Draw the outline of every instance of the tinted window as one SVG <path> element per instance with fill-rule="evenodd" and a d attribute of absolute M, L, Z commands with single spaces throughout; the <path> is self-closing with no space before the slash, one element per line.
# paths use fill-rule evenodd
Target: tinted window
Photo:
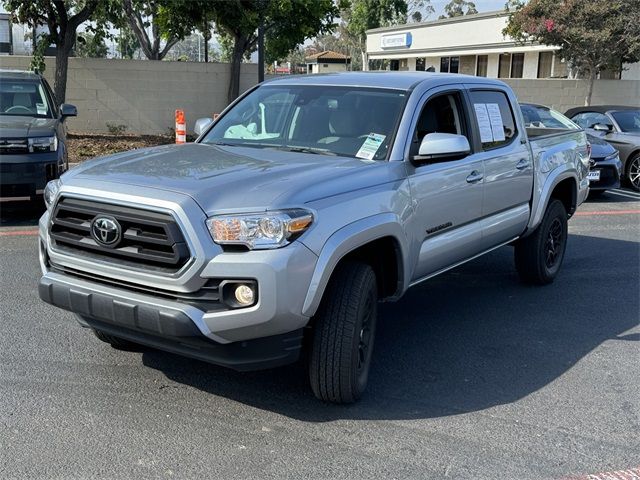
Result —
<path fill-rule="evenodd" d="M 611 114 L 614 118 L 623 132 L 640 132 L 640 110 L 626 110 L 622 111 L 614 112 Z"/>
<path fill-rule="evenodd" d="M 471 114 L 475 120 L 479 129 L 481 138 L 482 146 L 484 150 L 495 148 L 508 144 L 515 136 L 517 132 L 515 120 L 508 98 L 503 92 L 495 91 L 477 91 L 470 91 L 471 100 L 474 108 Z"/>
<path fill-rule="evenodd" d="M 424 106 L 417 122 L 414 134 L 414 152 L 411 154 L 416 154 L 421 142 L 426 135 L 432 133 L 445 133 L 467 135 L 467 131 L 463 122 L 464 115 L 462 113 L 460 97 L 458 93 L 447 93 L 430 98 Z"/>
<path fill-rule="evenodd" d="M 596 124 L 602 124 L 612 126 L 611 120 L 604 114 L 596 112 L 584 112 L 576 114 L 572 117 L 572 121 L 573 121 L 583 128 L 592 128 Z"/>
<path fill-rule="evenodd" d="M 267 85 L 258 88 L 245 97 L 218 121 L 201 142 L 206 143 L 221 143 L 226 145 L 287 150 L 306 150 L 314 153 L 355 157 L 379 160 L 385 159 L 407 96 L 403 91 L 385 89 L 299 85 L 286 86 Z"/>

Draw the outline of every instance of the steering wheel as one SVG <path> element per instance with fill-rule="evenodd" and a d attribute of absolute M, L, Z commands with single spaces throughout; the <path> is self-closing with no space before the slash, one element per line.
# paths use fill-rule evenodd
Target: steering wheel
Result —
<path fill-rule="evenodd" d="M 28 107 L 21 105 L 15 105 L 5 110 L 5 113 L 11 113 L 17 110 L 23 110 L 27 112 L 28 113 L 33 113 L 33 110 Z"/>

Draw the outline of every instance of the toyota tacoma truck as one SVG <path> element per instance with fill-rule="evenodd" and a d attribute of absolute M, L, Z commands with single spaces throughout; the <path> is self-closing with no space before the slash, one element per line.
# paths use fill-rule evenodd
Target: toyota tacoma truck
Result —
<path fill-rule="evenodd" d="M 282 78 L 255 86 L 229 106 L 214 122 L 197 121 L 195 143 L 136 150 L 87 161 L 46 185 L 46 211 L 39 223 L 41 270 L 38 295 L 46 302 L 75 313 L 80 324 L 93 330 L 98 338 L 117 348 L 140 344 L 239 370 L 275 367 L 305 359 L 312 391 L 326 402 L 347 403 L 357 400 L 365 389 L 372 357 L 378 302 L 398 300 L 410 287 L 506 244 L 514 247 L 515 267 L 524 282 L 542 285 L 552 282 L 560 270 L 567 242 L 567 221 L 588 194 L 589 147 L 582 129 L 526 128 L 513 91 L 499 80 L 446 74 L 365 72 Z"/>

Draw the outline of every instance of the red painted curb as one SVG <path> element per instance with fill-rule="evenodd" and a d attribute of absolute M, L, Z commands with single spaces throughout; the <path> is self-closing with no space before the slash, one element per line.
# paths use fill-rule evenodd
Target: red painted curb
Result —
<path fill-rule="evenodd" d="M 578 216 L 587 216 L 610 215 L 625 215 L 640 214 L 640 210 L 619 210 L 617 211 L 603 211 L 581 212 L 577 212 L 573 215 Z"/>
<path fill-rule="evenodd" d="M 577 476 L 566 477 L 561 480 L 640 480 L 640 467 L 630 468 L 630 469 L 606 472 Z"/>
<path fill-rule="evenodd" d="M 38 235 L 38 231 L 36 230 L 17 230 L 15 231 L 8 231 L 0 232 L 0 237 L 7 236 L 7 237 L 14 236 L 34 236 Z"/>

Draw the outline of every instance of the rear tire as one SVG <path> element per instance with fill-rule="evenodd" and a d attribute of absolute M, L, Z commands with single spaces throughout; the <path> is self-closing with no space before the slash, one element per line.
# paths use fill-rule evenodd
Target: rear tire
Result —
<path fill-rule="evenodd" d="M 117 337 L 111 335 L 99 330 L 93 330 L 96 337 L 100 340 L 111 345 L 114 348 L 124 350 L 128 350 L 132 349 L 139 348 L 139 345 L 133 342 Z"/>
<path fill-rule="evenodd" d="M 366 388 L 375 334 L 377 311 L 377 286 L 375 273 L 368 264 L 350 262 L 339 266 L 332 276 L 315 319 L 309 367 L 310 384 L 316 397 L 326 402 L 341 404 L 352 403 L 359 399 Z"/>
<path fill-rule="evenodd" d="M 636 154 L 636 155 L 629 159 L 627 163 L 626 170 L 626 180 L 630 188 L 637 192 L 640 192 L 640 154 Z"/>
<path fill-rule="evenodd" d="M 567 241 L 567 214 L 563 203 L 555 199 L 551 199 L 541 223 L 533 233 L 516 243 L 514 254 L 516 269 L 522 281 L 529 284 L 542 285 L 552 283 L 559 271 L 563 260 Z"/>

